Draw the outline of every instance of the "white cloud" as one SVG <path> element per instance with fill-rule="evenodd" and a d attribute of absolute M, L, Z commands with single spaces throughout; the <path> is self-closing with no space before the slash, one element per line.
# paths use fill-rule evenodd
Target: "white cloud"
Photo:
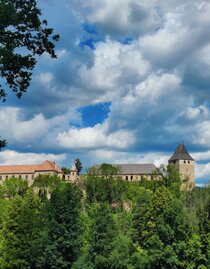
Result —
<path fill-rule="evenodd" d="M 66 155 L 64 154 L 51 154 L 39 153 L 41 154 L 35 153 L 23 153 L 10 150 L 6 150 L 1 152 L 0 153 L 0 161 L 1 165 L 6 165 L 29 164 L 37 164 L 41 163 L 46 160 L 53 161 L 59 163 L 65 160 L 66 159 Z"/>
<path fill-rule="evenodd" d="M 196 173 L 196 178 L 205 178 L 206 181 L 210 181 L 210 163 L 206 163 L 208 164 L 196 164 L 196 168 L 195 175 Z"/>
<path fill-rule="evenodd" d="M 153 163 L 158 167 L 162 164 L 168 165 L 167 164 L 170 157 L 170 156 L 165 154 L 161 152 L 151 153 L 153 152 L 148 153 L 144 153 L 140 154 L 135 152 L 131 153 L 123 151 L 120 152 L 112 150 L 95 150 L 90 153 L 91 157 L 99 164 L 104 162 L 116 164 L 131 163 Z"/>
<path fill-rule="evenodd" d="M 202 105 L 203 106 L 195 107 L 188 107 L 185 111 L 180 114 L 180 116 L 188 120 L 194 120 L 204 118 L 204 119 L 208 117 L 209 116 L 209 112 L 208 108 Z"/>
<path fill-rule="evenodd" d="M 208 151 L 201 152 L 197 152 L 193 153 L 193 158 L 197 161 L 210 160 L 210 150 L 206 150 Z"/>
<path fill-rule="evenodd" d="M 106 41 L 98 43 L 95 50 L 93 54 L 93 58 L 94 60 L 93 64 L 90 68 L 84 65 L 80 68 L 80 77 L 84 84 L 90 92 L 90 98 L 97 100 L 112 100 L 117 97 L 122 96 L 126 92 L 128 87 L 132 87 L 132 84 L 136 82 L 133 80 L 139 81 L 143 79 L 150 70 L 150 63 L 144 60 L 138 47 L 134 44 L 128 46 L 112 40 L 106 38 Z M 93 97 L 92 93 L 95 93 L 95 98 Z"/>
<path fill-rule="evenodd" d="M 69 124 L 79 123 L 81 120 L 80 115 L 70 108 L 65 114 L 62 114 L 49 119 L 45 118 L 42 114 L 36 114 L 28 119 L 27 120 L 23 109 L 11 107 L 7 107 L 0 110 L 0 123 L 1 121 L 0 129 L 1 137 L 5 138 L 9 141 L 9 145 L 17 146 L 16 142 L 19 146 L 24 144 L 26 148 L 29 145 L 35 149 L 37 147 L 56 147 L 55 142 L 55 138 L 56 134 L 60 132 L 61 129 L 65 130 L 65 129 L 69 128 Z"/>
<path fill-rule="evenodd" d="M 141 3 L 136 0 L 103 0 L 99 1 L 95 0 L 87 1 L 85 5 L 91 8 L 91 12 L 87 16 L 89 22 L 99 25 L 106 33 L 111 34 L 126 34 L 130 35 L 138 33 L 138 34 L 142 34 L 149 31 L 155 30 L 160 20 L 159 16 L 154 7 L 149 2 L 141 1 Z"/>
<path fill-rule="evenodd" d="M 53 75 L 50 73 L 40 73 L 39 75 L 39 79 L 40 83 L 44 85 L 45 86 L 47 85 L 45 84 L 50 84 L 51 83 L 53 79 Z"/>
<path fill-rule="evenodd" d="M 39 139 L 42 135 L 46 134 L 47 130 L 49 126 L 47 121 L 44 119 L 43 115 L 39 114 L 35 115 L 32 119 L 28 120 L 24 120 L 23 118 L 23 114 L 21 113 L 21 109 L 17 108 L 7 107 L 8 108 L 1 109 L 0 112 L 0 123 L 1 121 L 0 129 L 1 135 L 6 137 L 15 141 L 22 141 L 26 142 L 30 140 Z"/>
<path fill-rule="evenodd" d="M 194 138 L 193 143 L 196 144 L 206 146 L 210 146 L 210 120 L 206 120 L 202 121 L 195 126 L 194 132 Z"/>
<path fill-rule="evenodd" d="M 103 124 L 98 124 L 93 127 L 81 128 L 73 128 L 66 132 L 59 133 L 56 140 L 61 147 L 67 148 L 78 149 L 101 148 L 101 147 L 105 148 L 109 147 L 114 148 L 118 148 L 120 149 L 128 147 L 134 143 L 135 139 L 132 133 L 126 130 L 119 130 L 112 133 L 108 133 L 108 127 L 107 122 Z"/>

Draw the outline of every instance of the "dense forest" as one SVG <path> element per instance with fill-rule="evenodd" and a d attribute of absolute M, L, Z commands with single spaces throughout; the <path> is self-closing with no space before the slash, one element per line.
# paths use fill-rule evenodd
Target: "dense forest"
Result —
<path fill-rule="evenodd" d="M 108 165 L 101 166 L 100 173 L 90 169 L 87 176 L 81 176 L 76 183 L 67 183 L 60 181 L 57 177 L 40 176 L 35 180 L 33 185 L 29 187 L 27 182 L 14 178 L 6 180 L 0 187 L 0 269 L 32 269 L 36 268 L 45 269 L 127 269 L 148 269 L 169 268 L 198 269 L 210 268 L 210 188 L 197 188 L 190 192 L 180 191 L 181 180 L 176 171 L 169 167 L 164 173 L 164 181 L 155 181 L 127 182 L 113 176 L 114 168 Z"/>

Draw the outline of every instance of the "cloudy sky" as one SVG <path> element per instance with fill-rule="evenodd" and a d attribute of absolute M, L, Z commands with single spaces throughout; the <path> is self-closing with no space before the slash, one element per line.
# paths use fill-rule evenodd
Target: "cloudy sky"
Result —
<path fill-rule="evenodd" d="M 57 161 L 60 165 L 71 166 L 72 160 L 79 156 L 85 167 L 97 163 L 105 162 L 122 163 L 154 163 L 158 165 L 166 163 L 179 143 L 184 142 L 192 156 L 196 159 L 196 183 L 208 182 L 210 178 L 210 30 L 210 1 L 190 0 L 87 0 L 40 0 L 39 4 L 42 9 L 43 16 L 61 37 L 56 47 L 57 59 L 53 60 L 44 54 L 38 61 L 30 88 L 20 101 L 12 93 L 8 95 L 7 102 L 0 105 L 0 135 L 9 141 L 8 147 L 0 153 L 0 164 L 23 163 L 38 163 L 46 159 Z"/>

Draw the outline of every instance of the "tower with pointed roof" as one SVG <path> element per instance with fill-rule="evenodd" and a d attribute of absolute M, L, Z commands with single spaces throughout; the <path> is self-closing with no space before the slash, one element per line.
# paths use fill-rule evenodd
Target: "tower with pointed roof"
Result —
<path fill-rule="evenodd" d="M 182 188 L 188 190 L 192 190 L 195 186 L 195 162 L 188 152 L 184 144 L 179 144 L 176 149 L 174 153 L 170 159 L 168 161 L 169 165 L 172 165 L 177 169 L 181 176 L 182 182 Z"/>

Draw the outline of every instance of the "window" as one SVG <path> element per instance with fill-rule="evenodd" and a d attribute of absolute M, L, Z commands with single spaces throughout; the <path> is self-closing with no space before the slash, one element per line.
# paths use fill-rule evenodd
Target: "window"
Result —
<path fill-rule="evenodd" d="M 8 179 L 8 175 L 7 174 L 6 179 Z"/>
<path fill-rule="evenodd" d="M 155 179 L 154 178 L 153 174 L 152 176 L 151 174 L 151 180 Z"/>
<path fill-rule="evenodd" d="M 28 180 L 28 175 L 27 176 L 26 174 L 25 179 Z"/>
<path fill-rule="evenodd" d="M 128 176 L 126 176 L 126 180 L 128 181 Z"/>
<path fill-rule="evenodd" d="M 190 163 L 190 161 L 187 162 Z"/>
<path fill-rule="evenodd" d="M 22 178 L 20 174 L 19 177 L 20 180 Z"/>
<path fill-rule="evenodd" d="M 186 163 L 185 159 L 184 162 L 185 163 Z"/>
<path fill-rule="evenodd" d="M 32 179 L 34 179 L 34 175 L 32 175 Z"/>
<path fill-rule="evenodd" d="M 133 180 L 133 176 L 131 176 L 131 180 Z"/>
<path fill-rule="evenodd" d="M 2 180 L 2 176 L 0 176 L 0 180 Z"/>

